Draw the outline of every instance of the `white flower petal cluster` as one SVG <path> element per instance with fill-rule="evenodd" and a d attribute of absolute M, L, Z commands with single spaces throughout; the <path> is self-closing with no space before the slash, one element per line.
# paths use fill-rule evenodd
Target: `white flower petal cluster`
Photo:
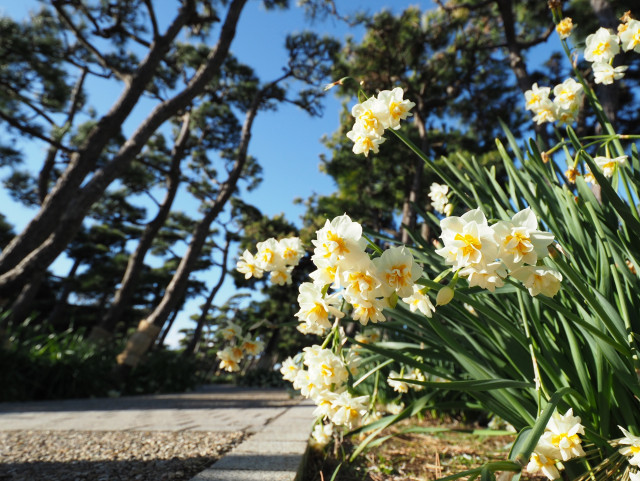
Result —
<path fill-rule="evenodd" d="M 628 431 L 620 426 L 619 425 L 620 430 L 624 433 L 624 438 L 620 439 L 618 443 L 619 445 L 623 445 L 625 446 L 619 449 L 620 454 L 629 457 L 628 461 L 631 465 L 636 467 L 640 466 L 640 436 L 633 435 Z"/>
<path fill-rule="evenodd" d="M 526 470 L 531 474 L 540 471 L 552 480 L 561 477 L 557 467 L 562 465 L 558 461 L 565 461 L 586 455 L 581 445 L 582 441 L 579 435 L 584 435 L 584 428 L 581 424 L 581 417 L 574 416 L 571 408 L 564 415 L 554 412 L 536 446 Z"/>
<path fill-rule="evenodd" d="M 618 167 L 625 164 L 629 156 L 622 156 L 616 157 L 612 159 L 604 156 L 600 156 L 594 157 L 594 161 L 602 171 L 605 177 L 613 177 Z"/>
<path fill-rule="evenodd" d="M 585 41 L 584 59 L 590 62 L 609 62 L 620 50 L 619 39 L 617 35 L 611 33 L 611 31 L 603 27 L 601 27 L 593 34 L 588 35 Z"/>
<path fill-rule="evenodd" d="M 477 286 L 492 292 L 504 285 L 504 279 L 509 273 L 515 278 L 523 282 L 533 296 L 541 293 L 550 297 L 556 294 L 560 286 L 561 275 L 549 268 L 536 266 L 539 260 L 548 255 L 547 247 L 553 242 L 554 236 L 550 233 L 538 230 L 538 221 L 529 207 L 515 214 L 509 221 L 500 221 L 490 227 L 481 209 L 472 210 L 460 217 L 449 217 L 441 221 L 443 247 L 436 250 L 454 270 L 458 270 L 458 275 L 467 278 L 470 287 Z"/>
<path fill-rule="evenodd" d="M 302 395 L 312 399 L 317 406 L 313 414 L 328 419 L 333 425 L 343 425 L 350 428 L 359 424 L 367 411 L 368 396 L 352 396 L 347 390 L 347 380 L 352 367 L 342 358 L 329 350 L 317 345 L 304 348 L 302 364 L 290 358 L 284 362 L 280 371 L 285 379 L 291 381 L 295 389 L 300 390 Z"/>
<path fill-rule="evenodd" d="M 310 443 L 312 447 L 317 448 L 322 448 L 326 446 L 331 440 L 333 436 L 334 426 L 330 423 L 327 424 L 319 423 L 315 425 L 313 430 L 311 434 Z"/>
<path fill-rule="evenodd" d="M 551 88 L 547 87 L 538 87 L 537 83 L 533 84 L 532 89 L 525 92 L 525 99 L 526 103 L 525 108 L 535 114 L 533 120 L 539 125 L 548 122 L 553 122 L 557 121 L 562 124 L 568 124 L 574 122 L 577 116 L 584 96 L 583 86 L 573 79 L 569 78 L 561 84 L 555 86 L 553 90 L 554 100 L 550 99 Z"/>
<path fill-rule="evenodd" d="M 618 27 L 618 35 L 623 50 L 627 52 L 632 50 L 640 54 L 640 21 L 634 19 L 630 19 Z"/>
<path fill-rule="evenodd" d="M 439 184 L 435 182 L 431 184 L 429 196 L 433 207 L 436 212 L 446 215 L 450 215 L 452 206 L 449 202 L 447 195 L 450 188 L 445 184 Z"/>
<path fill-rule="evenodd" d="M 618 66 L 614 68 L 611 64 L 604 62 L 597 62 L 593 64 L 592 68 L 594 75 L 594 80 L 596 84 L 601 84 L 608 85 L 612 84 L 615 80 L 619 80 L 624 77 L 625 73 L 629 66 Z"/>
<path fill-rule="evenodd" d="M 396 130 L 400 128 L 400 121 L 411 115 L 410 110 L 414 107 L 415 103 L 403 98 L 404 93 L 402 87 L 397 87 L 392 90 L 385 90 L 380 92 L 377 97 L 373 97 L 355 105 L 351 110 L 352 116 L 356 119 L 353 129 L 345 135 L 354 142 L 353 153 L 368 156 L 370 150 L 378 154 L 379 146 L 386 140 L 383 136 L 384 130 L 390 128 Z"/>
<path fill-rule="evenodd" d="M 246 355 L 257 356 L 264 350 L 264 342 L 257 338 L 252 338 L 247 334 L 243 334 L 242 327 L 233 322 L 229 321 L 226 326 L 218 330 L 217 333 L 221 338 L 229 344 L 225 347 L 217 352 L 217 358 L 220 359 L 220 368 L 229 372 L 235 372 L 240 370 L 240 363 Z"/>
<path fill-rule="evenodd" d="M 571 18 L 569 17 L 565 17 L 556 25 L 556 30 L 559 35 L 561 39 L 565 39 L 569 37 L 572 31 L 575 26 Z"/>
<path fill-rule="evenodd" d="M 413 292 L 411 296 L 403 297 L 402 300 L 409 305 L 411 312 L 419 311 L 428 318 L 432 318 L 432 313 L 435 312 L 435 307 L 432 302 L 429 296 L 421 290 L 420 286 L 414 284 L 413 288 Z"/>
<path fill-rule="evenodd" d="M 264 272 L 271 272 L 270 279 L 273 284 L 280 285 L 290 285 L 292 281 L 291 278 L 291 273 L 293 269 L 299 262 L 305 251 L 299 238 L 295 237 L 291 237 L 282 239 L 278 241 L 272 238 L 256 244 L 257 253 L 253 255 L 246 249 L 238 260 L 236 270 L 245 275 L 245 280 L 253 277 L 258 278 L 262 278 Z"/>

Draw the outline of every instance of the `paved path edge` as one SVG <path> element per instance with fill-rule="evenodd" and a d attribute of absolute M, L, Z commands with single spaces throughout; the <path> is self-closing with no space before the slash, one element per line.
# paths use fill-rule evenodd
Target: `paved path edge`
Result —
<path fill-rule="evenodd" d="M 306 400 L 299 404 L 288 408 L 275 418 L 270 420 L 260 429 L 230 451 L 208 468 L 193 477 L 190 481 L 302 481 L 304 464 L 308 454 L 308 440 L 314 419 L 312 413 L 316 406 Z"/>

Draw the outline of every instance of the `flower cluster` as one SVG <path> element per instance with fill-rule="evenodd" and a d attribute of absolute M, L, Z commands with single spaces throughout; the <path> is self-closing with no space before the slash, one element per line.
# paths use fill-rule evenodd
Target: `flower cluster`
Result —
<path fill-rule="evenodd" d="M 347 389 L 348 374 L 357 368 L 357 361 L 353 363 L 344 360 L 330 350 L 317 345 L 304 348 L 301 362 L 290 358 L 284 361 L 280 371 L 284 379 L 293 383 L 293 387 L 300 391 L 302 395 L 313 400 L 317 406 L 314 415 L 328 419 L 332 424 L 351 428 L 358 425 L 367 412 L 368 408 L 369 396 L 352 396 Z"/>
<path fill-rule="evenodd" d="M 637 33 L 639 31 L 640 23 L 632 19 L 627 23 L 621 24 L 619 28 L 619 35 L 613 34 L 608 29 L 601 27 L 594 33 L 586 37 L 584 55 L 585 60 L 593 63 L 592 67 L 595 83 L 608 85 L 624 77 L 624 73 L 628 67 L 624 66 L 612 67 L 613 59 L 620 51 L 620 46 L 621 40 L 625 51 L 633 48 L 630 41 L 633 36 L 634 28 Z M 626 43 L 622 38 L 627 39 Z"/>
<path fill-rule="evenodd" d="M 508 270 L 511 276 L 521 281 L 533 297 L 541 293 L 550 297 L 554 296 L 560 288 L 561 274 L 547 267 L 537 265 L 539 260 L 548 255 L 548 246 L 553 242 L 554 236 L 550 233 L 538 230 L 538 224 L 534 213 L 528 208 L 516 213 L 510 221 L 499 221 L 490 227 L 483 212 L 479 208 L 470 211 L 459 217 L 449 217 L 441 221 L 443 247 L 435 251 L 445 259 L 445 263 L 452 266 L 461 277 L 466 277 L 470 287 L 478 286 L 494 292 L 496 287 L 502 287 Z"/>
<path fill-rule="evenodd" d="M 584 427 L 580 424 L 581 418 L 573 415 L 573 410 L 569 409 L 564 415 L 554 412 L 536 446 L 527 466 L 527 472 L 532 473 L 541 472 L 551 480 L 561 477 L 558 468 L 563 468 L 559 461 L 565 461 L 585 455 L 581 442 L 580 434 L 584 435 Z"/>
<path fill-rule="evenodd" d="M 447 194 L 448 194 L 449 188 L 446 184 L 438 184 L 434 182 L 430 187 L 430 193 L 427 195 L 430 197 L 434 210 L 439 213 L 449 216 L 451 215 L 453 208 L 453 204 L 450 204 Z"/>
<path fill-rule="evenodd" d="M 240 364 L 245 355 L 257 356 L 264 350 L 264 342 L 257 339 L 253 339 L 247 334 L 243 334 L 242 328 L 237 324 L 229 321 L 226 326 L 218 331 L 218 334 L 224 341 L 230 343 L 226 347 L 217 353 L 217 358 L 220 359 L 220 368 L 229 372 L 235 372 L 240 370 Z"/>
<path fill-rule="evenodd" d="M 387 384 L 397 392 L 402 394 L 408 392 L 410 388 L 416 391 L 420 391 L 424 388 L 421 384 L 416 384 L 410 381 L 416 381 L 423 382 L 427 380 L 424 374 L 420 370 L 413 368 L 406 368 L 403 372 L 399 373 L 392 370 L 387 379 Z"/>
<path fill-rule="evenodd" d="M 274 284 L 279 285 L 291 284 L 291 273 L 305 252 L 300 239 L 296 237 L 291 237 L 278 240 L 271 238 L 256 244 L 257 252 L 254 256 L 247 250 L 245 250 L 237 263 L 237 271 L 245 275 L 245 280 L 252 277 L 261 278 L 264 272 L 270 272 L 270 279 Z"/>
<path fill-rule="evenodd" d="M 368 99 L 353 106 L 351 112 L 356 121 L 352 130 L 345 135 L 354 142 L 353 153 L 368 156 L 370 150 L 378 154 L 379 146 L 386 140 L 383 136 L 384 130 L 390 128 L 396 130 L 400 128 L 400 121 L 413 114 L 409 112 L 415 103 L 403 98 L 404 93 L 402 87 L 397 87 L 390 91 L 388 90 L 381 91 L 377 97 Z"/>
<path fill-rule="evenodd" d="M 352 307 L 351 317 L 364 325 L 385 321 L 383 309 L 389 306 L 389 297 L 393 295 L 408 299 L 415 295 L 414 284 L 422 274 L 422 268 L 416 264 L 412 254 L 404 247 L 392 247 L 383 252 L 381 256 L 373 259 L 365 252 L 367 241 L 362 235 L 362 226 L 345 215 L 326 222 L 323 228 L 317 231 L 317 238 L 311 242 L 315 246 L 312 260 L 317 269 L 309 275 L 313 281 L 300 284 L 298 300 L 300 309 L 296 314 L 300 322 L 298 328 L 302 333 L 323 335 L 331 326 L 331 318 L 338 319 L 345 315 L 341 308 L 345 302 Z"/>
<path fill-rule="evenodd" d="M 628 461 L 631 466 L 640 467 L 640 436 L 636 436 L 620 426 L 619 427 L 625 436 L 619 440 L 616 444 L 624 446 L 619 449 L 619 453 L 627 457 Z M 640 481 L 640 472 L 632 473 L 634 472 L 629 472 L 630 481 Z"/>
<path fill-rule="evenodd" d="M 531 90 L 525 91 L 526 109 L 532 111 L 535 115 L 533 119 L 538 125 L 548 122 L 553 122 L 557 121 L 562 124 L 568 124 L 574 122 L 577 116 L 584 97 L 584 93 L 582 85 L 570 77 L 561 84 L 555 86 L 553 90 L 554 100 L 550 99 L 551 90 L 550 87 L 538 87 L 538 83 L 534 83 Z"/>

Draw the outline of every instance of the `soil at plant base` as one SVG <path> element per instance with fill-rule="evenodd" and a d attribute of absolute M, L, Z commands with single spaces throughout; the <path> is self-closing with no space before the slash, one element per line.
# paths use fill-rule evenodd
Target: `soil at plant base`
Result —
<path fill-rule="evenodd" d="M 418 481 L 435 480 L 448 475 L 479 467 L 488 462 L 507 459 L 509 451 L 515 438 L 515 434 L 506 433 L 498 434 L 489 434 L 486 428 L 449 419 L 440 419 L 429 418 L 421 420 L 409 420 L 393 426 L 382 432 L 381 436 L 393 434 L 387 441 L 360 454 L 353 463 L 347 460 L 361 439 L 357 437 L 344 439 L 340 445 L 330 444 L 324 451 L 312 450 L 306 462 L 303 481 L 330 481 L 338 468 L 334 481 Z M 405 432 L 409 428 L 444 428 L 448 430 L 434 433 Z M 542 481 L 545 477 L 527 477 L 523 475 L 522 479 Z"/>

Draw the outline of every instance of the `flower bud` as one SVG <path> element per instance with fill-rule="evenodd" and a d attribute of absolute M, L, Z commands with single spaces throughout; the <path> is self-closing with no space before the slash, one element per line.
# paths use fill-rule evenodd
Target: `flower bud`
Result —
<path fill-rule="evenodd" d="M 436 298 L 436 302 L 437 306 L 442 306 L 447 304 L 453 299 L 455 291 L 451 288 L 447 286 L 440 288 Z"/>

